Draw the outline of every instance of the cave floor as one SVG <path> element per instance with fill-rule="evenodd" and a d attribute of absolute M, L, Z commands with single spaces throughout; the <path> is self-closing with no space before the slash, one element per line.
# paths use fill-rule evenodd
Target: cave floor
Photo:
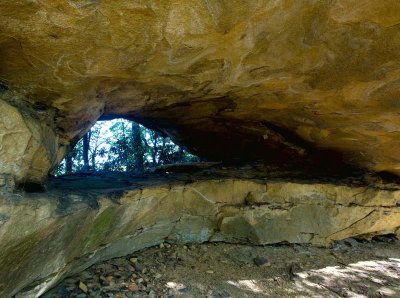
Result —
<path fill-rule="evenodd" d="M 299 245 L 250 246 L 221 243 L 194 245 L 177 245 L 165 243 L 122 258 L 116 258 L 102 263 L 96 264 L 79 274 L 68 278 L 43 297 L 127 297 L 298 297 L 400 297 L 400 241 L 393 238 L 382 236 L 371 241 L 350 239 L 337 242 L 330 248 L 319 248 L 311 246 Z"/>

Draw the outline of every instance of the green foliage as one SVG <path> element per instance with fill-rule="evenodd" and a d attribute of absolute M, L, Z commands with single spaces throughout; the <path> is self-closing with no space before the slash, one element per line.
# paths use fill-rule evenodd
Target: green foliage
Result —
<path fill-rule="evenodd" d="M 84 152 L 82 139 L 77 143 L 73 149 L 66 157 L 54 173 L 56 176 L 75 172 L 79 172 L 83 170 L 98 171 L 104 170 L 109 171 L 126 171 L 140 173 L 150 168 L 166 164 L 183 162 L 198 161 L 198 158 L 192 155 L 177 145 L 173 143 L 169 137 L 164 136 L 159 132 L 148 129 L 134 122 L 126 120 L 120 119 L 106 122 L 101 121 L 95 124 L 87 134 L 89 142 L 88 152 Z M 89 169 L 84 168 L 84 154 L 87 154 L 90 164 Z"/>

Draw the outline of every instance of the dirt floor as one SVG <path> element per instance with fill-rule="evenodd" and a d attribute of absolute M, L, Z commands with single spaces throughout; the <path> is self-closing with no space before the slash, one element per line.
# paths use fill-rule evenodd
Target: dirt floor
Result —
<path fill-rule="evenodd" d="M 335 243 L 332 248 L 320 248 L 298 245 L 280 245 L 259 247 L 229 244 L 176 245 L 164 243 L 159 246 L 144 250 L 123 258 L 117 258 L 91 267 L 78 275 L 68 278 L 43 297 L 127 297 L 300 297 L 400 297 L 400 241 L 390 237 L 381 237 L 371 241 L 349 239 Z"/>

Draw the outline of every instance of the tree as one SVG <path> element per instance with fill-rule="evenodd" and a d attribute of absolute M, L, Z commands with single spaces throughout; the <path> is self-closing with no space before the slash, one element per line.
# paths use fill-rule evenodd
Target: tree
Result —
<path fill-rule="evenodd" d="M 72 173 L 73 167 L 73 158 L 71 154 L 67 154 L 67 156 L 65 158 L 65 165 L 66 163 L 65 170 L 65 174 L 69 174 Z"/>
<path fill-rule="evenodd" d="M 79 171 L 81 167 L 82 155 L 82 140 L 76 144 L 73 148 L 66 156 L 63 162 L 60 166 L 60 167 L 55 171 L 59 173 L 63 172 L 61 168 L 64 168 L 64 174 L 70 174 L 74 172 Z"/>
<path fill-rule="evenodd" d="M 90 170 L 89 161 L 89 152 L 90 134 L 91 134 L 89 130 L 83 137 L 83 149 L 82 153 L 83 157 L 83 162 L 84 164 L 83 169 L 84 171 L 88 171 Z"/>
<path fill-rule="evenodd" d="M 198 158 L 190 154 L 182 148 L 172 142 L 170 138 L 162 134 L 162 132 L 148 129 L 137 123 L 122 119 L 120 120 L 113 120 L 111 125 L 103 122 L 99 122 L 93 126 L 91 130 L 82 138 L 68 154 L 55 173 L 56 175 L 67 174 L 84 170 L 85 171 L 89 170 L 130 171 L 139 174 L 152 167 L 165 164 L 193 161 L 198 161 Z"/>
<path fill-rule="evenodd" d="M 140 125 L 137 123 L 133 122 L 131 123 L 132 139 L 132 143 L 134 158 L 133 168 L 131 168 L 131 170 L 135 170 L 139 173 L 143 173 L 144 171 L 144 157 L 145 153 L 144 146 L 142 139 L 142 135 Z"/>
<path fill-rule="evenodd" d="M 96 171 L 97 167 L 96 162 L 97 164 L 97 157 L 101 158 L 105 156 L 106 152 L 104 145 L 107 141 L 99 134 L 101 133 L 102 125 L 97 123 L 91 128 L 92 129 L 88 132 L 90 133 L 89 140 L 89 152 L 88 152 L 90 163 L 90 170 L 95 171 Z"/>

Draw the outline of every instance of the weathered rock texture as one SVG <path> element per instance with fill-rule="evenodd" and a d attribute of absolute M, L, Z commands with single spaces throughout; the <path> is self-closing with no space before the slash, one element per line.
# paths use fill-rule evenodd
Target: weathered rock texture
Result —
<path fill-rule="evenodd" d="M 81 189 L 74 184 L 74 190 L 57 189 L 41 194 L 0 194 L 0 268 L 0 297 L 10 297 L 24 289 L 25 297 L 37 297 L 67 275 L 77 272 L 99 261 L 128 254 L 140 249 L 154 245 L 166 240 L 175 242 L 194 243 L 209 241 L 223 241 L 236 243 L 266 244 L 283 242 L 327 245 L 335 240 L 354 236 L 365 237 L 382 234 L 400 233 L 400 191 L 330 184 L 308 184 L 299 182 L 257 181 L 238 179 L 208 180 L 186 183 L 178 180 L 174 182 L 160 181 L 125 188 L 110 190 L 100 189 L 110 183 L 118 187 L 116 181 L 79 181 Z"/>
<path fill-rule="evenodd" d="M 116 1 L 73 0 L 12 1 L 0 0 L 0 66 L 1 90 L 14 90 L 38 108 L 54 112 L 53 121 L 58 138 L 51 139 L 57 145 L 67 145 L 80 136 L 100 117 L 129 117 L 165 132 L 198 154 L 213 159 L 260 158 L 298 162 L 304 160 L 326 164 L 327 160 L 342 161 L 370 170 L 400 173 L 400 104 L 400 1 L 340 0 L 325 1 L 303 0 L 230 0 L 170 0 Z M 2 171 L 11 171 L 7 154 L 1 151 Z M 26 163 L 32 163 L 35 155 L 25 152 Z M 47 173 L 48 166 L 41 165 L 42 179 Z M 37 151 L 39 147 L 32 143 L 27 150 Z M 60 160 L 51 156 L 45 160 L 56 163 Z M 39 172 L 28 179 L 40 180 Z"/>
<path fill-rule="evenodd" d="M 19 110 L 15 107 L 2 100 L 0 95 L 0 176 L 6 175 L 10 179 L 15 179 L 17 183 L 24 183 L 26 180 L 31 181 L 41 181 L 46 173 L 48 173 L 56 162 L 59 162 L 65 151 L 58 149 L 58 138 L 55 132 L 53 123 L 49 122 L 49 118 L 37 113 L 32 114 L 30 110 L 21 105 Z"/>

